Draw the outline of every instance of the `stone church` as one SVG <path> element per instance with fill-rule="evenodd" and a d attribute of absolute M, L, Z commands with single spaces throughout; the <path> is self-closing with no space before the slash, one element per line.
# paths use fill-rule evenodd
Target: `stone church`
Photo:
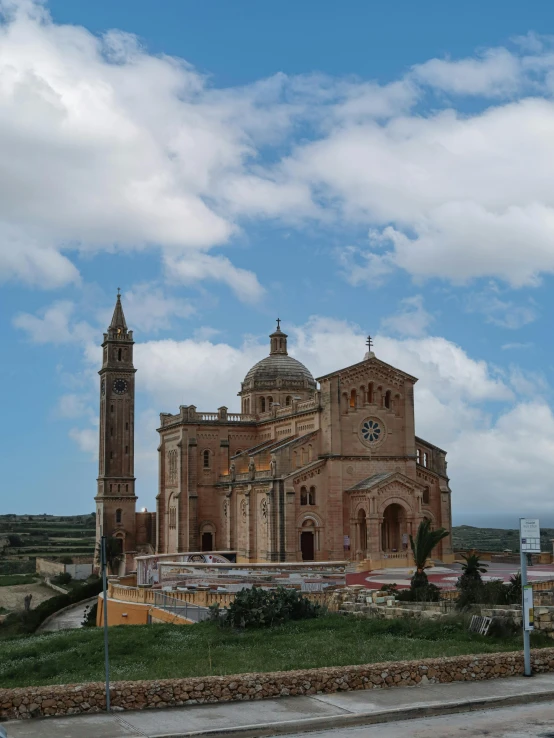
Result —
<path fill-rule="evenodd" d="M 133 334 L 127 327 L 119 294 L 113 317 L 103 342 L 103 363 L 100 373 L 100 446 L 97 497 L 97 533 L 120 539 L 130 569 L 133 555 L 150 552 L 165 553 L 211 551 L 234 552 L 237 561 L 252 562 L 353 560 L 371 568 L 409 564 L 409 537 L 425 517 L 435 526 L 451 529 L 451 495 L 446 466 L 446 452 L 415 435 L 414 392 L 416 378 L 378 359 L 370 349 L 360 362 L 315 379 L 307 367 L 287 353 L 287 336 L 279 326 L 270 336 L 269 355 L 250 369 L 240 386 L 241 413 L 232 413 L 224 406 L 212 412 L 199 411 L 195 405 L 180 406 L 178 414 L 160 414 L 159 479 L 156 513 L 135 513 L 134 434 L 135 369 L 133 363 Z M 446 562 L 453 561 L 450 536 L 437 547 L 436 556 Z"/>

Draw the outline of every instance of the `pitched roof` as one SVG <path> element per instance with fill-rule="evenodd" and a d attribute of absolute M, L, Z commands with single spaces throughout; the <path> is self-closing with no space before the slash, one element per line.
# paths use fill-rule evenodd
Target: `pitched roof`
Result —
<path fill-rule="evenodd" d="M 378 364 L 403 376 L 416 382 L 418 381 L 417 378 L 373 356 L 369 358 L 350 366 L 345 367 L 316 378 L 317 383 L 323 380 L 343 373 L 347 371 L 373 363 Z"/>

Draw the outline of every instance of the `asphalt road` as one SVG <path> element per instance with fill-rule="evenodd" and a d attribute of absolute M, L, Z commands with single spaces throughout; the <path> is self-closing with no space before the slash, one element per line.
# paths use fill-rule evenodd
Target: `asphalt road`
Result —
<path fill-rule="evenodd" d="M 356 728 L 342 728 L 318 732 L 294 734 L 288 738 L 469 738 L 486 736 L 488 738 L 554 738 L 554 704 L 539 703 L 529 705 L 458 714 L 441 717 L 409 720 Z"/>

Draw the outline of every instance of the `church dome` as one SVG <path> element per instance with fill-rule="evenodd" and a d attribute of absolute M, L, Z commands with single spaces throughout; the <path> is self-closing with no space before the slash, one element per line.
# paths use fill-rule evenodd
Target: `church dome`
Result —
<path fill-rule="evenodd" d="M 310 371 L 299 361 L 289 356 L 287 352 L 287 336 L 278 326 L 277 330 L 270 335 L 271 343 L 270 355 L 260 361 L 249 370 L 242 384 L 242 392 L 257 389 L 287 388 L 292 390 L 297 389 L 303 389 L 316 390 L 316 382 Z"/>

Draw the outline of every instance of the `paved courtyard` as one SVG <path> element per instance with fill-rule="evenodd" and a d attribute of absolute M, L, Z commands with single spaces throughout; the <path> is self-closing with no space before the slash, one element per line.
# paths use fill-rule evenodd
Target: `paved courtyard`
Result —
<path fill-rule="evenodd" d="M 396 583 L 400 589 L 409 587 L 411 574 L 414 569 L 398 568 L 390 568 L 365 572 L 348 574 L 346 580 L 348 585 L 361 584 L 371 589 L 380 589 L 381 585 Z M 454 588 L 457 580 L 462 571 L 460 563 L 447 566 L 437 566 L 426 570 L 430 582 L 444 589 Z M 507 583 L 513 574 L 519 571 L 519 565 L 502 563 L 489 563 L 487 574 L 483 575 L 483 581 L 489 581 L 495 579 L 501 579 Z M 528 566 L 528 581 L 537 581 L 554 579 L 554 564 Z"/>

